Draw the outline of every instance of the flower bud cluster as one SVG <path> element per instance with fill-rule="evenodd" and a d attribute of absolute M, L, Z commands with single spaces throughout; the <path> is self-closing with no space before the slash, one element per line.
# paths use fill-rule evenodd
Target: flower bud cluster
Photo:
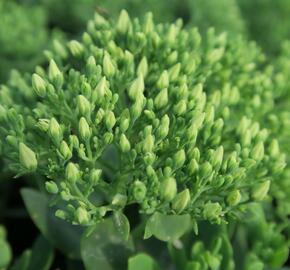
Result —
<path fill-rule="evenodd" d="M 50 179 L 44 183 L 47 191 L 65 202 L 67 208 L 57 211 L 57 216 L 74 223 L 87 225 L 98 221 L 110 211 L 118 211 L 127 205 L 137 203 L 142 213 L 190 214 L 193 219 L 220 223 L 230 214 L 238 212 L 241 204 L 266 198 L 273 179 L 282 171 L 285 165 L 285 156 L 279 152 L 279 144 L 261 120 L 273 110 L 273 83 L 265 70 L 260 67 L 264 57 L 255 46 L 238 39 L 229 39 L 223 34 L 217 36 L 211 28 L 203 40 L 196 28 L 184 29 L 180 20 L 173 24 L 155 25 L 149 12 L 142 21 L 130 19 L 126 11 L 122 11 L 117 23 L 108 21 L 98 14 L 90 21 L 81 41 L 72 41 L 59 52 L 59 48 L 51 52 L 47 70 L 38 67 L 30 80 L 20 76 L 13 77 L 0 91 L 0 105 L 1 139 L 6 142 L 1 149 L 12 169 L 21 174 L 36 171 Z"/>

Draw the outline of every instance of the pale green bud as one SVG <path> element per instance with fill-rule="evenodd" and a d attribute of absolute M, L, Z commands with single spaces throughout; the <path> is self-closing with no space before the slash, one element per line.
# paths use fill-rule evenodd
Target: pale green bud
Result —
<path fill-rule="evenodd" d="M 228 196 L 227 197 L 227 203 L 231 206 L 235 206 L 240 202 L 241 198 L 241 194 L 239 190 L 235 190 L 231 192 L 230 192 Z"/>
<path fill-rule="evenodd" d="M 79 170 L 75 164 L 71 162 L 66 166 L 65 176 L 66 174 L 66 179 L 70 182 L 72 183 L 76 183 L 80 178 L 80 174 Z"/>
<path fill-rule="evenodd" d="M 224 151 L 223 146 L 221 146 L 217 148 L 213 154 L 211 162 L 212 166 L 217 169 L 220 167 L 223 161 L 223 159 Z"/>
<path fill-rule="evenodd" d="M 91 105 L 89 101 L 82 95 L 78 95 L 77 98 L 77 107 L 79 111 L 80 114 L 84 116 L 89 114 L 89 113 L 91 109 Z"/>
<path fill-rule="evenodd" d="M 106 89 L 106 77 L 102 77 L 102 78 L 97 85 L 94 91 L 93 90 L 92 99 L 93 102 L 97 102 L 97 104 L 100 104 L 102 102 L 105 95 Z"/>
<path fill-rule="evenodd" d="M 89 178 L 91 183 L 94 185 L 95 185 L 99 182 L 102 172 L 102 170 L 98 169 L 92 169 L 90 173 L 90 178 Z"/>
<path fill-rule="evenodd" d="M 76 149 L 80 148 L 79 147 L 79 140 L 77 136 L 75 135 L 70 135 L 69 138 L 70 145 L 71 145 Z"/>
<path fill-rule="evenodd" d="M 78 57 L 79 57 L 83 54 L 84 50 L 84 48 L 82 44 L 75 40 L 73 40 L 69 42 L 68 46 L 73 56 Z"/>
<path fill-rule="evenodd" d="M 205 161 L 201 166 L 199 172 L 200 170 L 200 176 L 203 178 L 207 178 L 211 175 L 212 171 L 212 165 L 207 161 Z"/>
<path fill-rule="evenodd" d="M 160 125 L 157 130 L 157 135 L 159 139 L 163 139 L 168 135 L 169 131 L 170 120 L 167 114 L 162 117 Z"/>
<path fill-rule="evenodd" d="M 110 130 L 115 126 L 116 122 L 115 116 L 113 112 L 112 111 L 108 111 L 110 112 L 107 112 L 105 119 L 105 123 L 108 130 Z"/>
<path fill-rule="evenodd" d="M 175 178 L 171 177 L 169 177 L 162 181 L 160 188 L 160 192 L 161 198 L 165 200 L 166 201 L 170 201 L 176 196 L 177 192 L 177 186 Z"/>
<path fill-rule="evenodd" d="M 264 146 L 263 142 L 258 142 L 253 148 L 251 152 L 251 157 L 258 162 L 262 160 L 264 156 Z"/>
<path fill-rule="evenodd" d="M 222 208 L 220 204 L 216 202 L 216 203 L 209 202 L 205 204 L 203 211 L 203 215 L 204 219 L 211 221 L 218 221 L 219 224 L 220 217 L 222 213 Z"/>
<path fill-rule="evenodd" d="M 128 94 L 131 99 L 135 101 L 138 97 L 139 95 L 143 93 L 144 89 L 144 80 L 142 75 L 139 75 L 137 79 L 135 79 L 131 85 L 128 90 Z"/>
<path fill-rule="evenodd" d="M 256 201 L 262 201 L 266 196 L 270 188 L 270 181 L 268 180 L 266 181 L 265 181 L 256 185 L 253 189 L 252 192 L 252 198 Z"/>
<path fill-rule="evenodd" d="M 63 135 L 62 130 L 59 124 L 55 118 L 52 118 L 49 123 L 49 126 L 48 131 L 49 135 L 53 142 L 57 145 L 59 145 L 63 138 Z"/>
<path fill-rule="evenodd" d="M 32 76 L 32 85 L 34 90 L 37 95 L 43 98 L 44 96 L 45 98 L 46 92 L 46 83 L 38 74 L 34 73 Z"/>
<path fill-rule="evenodd" d="M 35 153 L 27 146 L 23 143 L 21 143 L 23 142 L 19 143 L 19 160 L 21 165 L 26 169 L 30 171 L 35 171 L 38 165 Z"/>
<path fill-rule="evenodd" d="M 137 74 L 138 76 L 142 75 L 143 77 L 144 78 L 145 78 L 148 72 L 148 65 L 147 58 L 144 56 L 140 62 L 137 68 Z"/>
<path fill-rule="evenodd" d="M 48 72 L 48 76 L 51 81 L 58 87 L 62 87 L 61 86 L 63 83 L 63 75 L 61 71 L 59 69 L 57 65 L 53 59 L 51 59 L 49 65 Z"/>
<path fill-rule="evenodd" d="M 149 134 L 148 134 L 143 141 L 143 151 L 144 153 L 151 152 L 152 152 L 152 151 L 154 147 L 155 139 L 153 135 Z"/>
<path fill-rule="evenodd" d="M 66 49 L 62 44 L 62 43 L 55 39 L 54 41 L 53 39 L 53 46 L 56 53 L 62 57 L 60 58 L 65 58 L 67 57 L 67 53 Z"/>
<path fill-rule="evenodd" d="M 122 10 L 120 13 L 117 23 L 116 27 L 118 31 L 119 32 L 123 34 L 127 33 L 129 31 L 131 23 L 130 20 L 129 16 L 126 10 Z"/>
<path fill-rule="evenodd" d="M 138 202 L 142 202 L 146 196 L 147 190 L 147 189 L 144 183 L 138 180 L 136 180 L 133 185 L 133 195 L 136 201 Z"/>
<path fill-rule="evenodd" d="M 192 175 L 198 171 L 199 167 L 199 166 L 196 160 L 194 159 L 192 159 L 189 163 L 187 167 L 190 175 Z"/>
<path fill-rule="evenodd" d="M 79 122 L 79 132 L 80 136 L 83 141 L 89 140 L 91 136 L 91 130 L 89 126 L 89 125 L 84 117 L 81 117 L 80 121 Z"/>
<path fill-rule="evenodd" d="M 145 104 L 145 98 L 143 95 L 142 97 L 138 97 L 138 98 L 135 102 L 130 109 L 130 112 L 133 119 L 137 119 L 141 114 Z"/>
<path fill-rule="evenodd" d="M 161 109 L 162 108 L 168 104 L 168 92 L 167 88 L 163 88 L 165 89 L 161 90 L 155 98 L 154 100 L 154 104 L 157 109 Z"/>
<path fill-rule="evenodd" d="M 89 223 L 90 219 L 90 215 L 85 208 L 81 207 L 78 207 L 75 213 L 77 222 L 82 225 L 85 225 Z"/>
<path fill-rule="evenodd" d="M 157 86 L 159 90 L 166 88 L 168 88 L 169 84 L 169 76 L 167 71 L 165 71 L 167 70 L 163 71 L 160 77 L 157 82 Z"/>
<path fill-rule="evenodd" d="M 207 56 L 207 60 L 211 63 L 213 63 L 217 62 L 221 59 L 224 54 L 224 48 L 222 47 L 223 48 L 218 48 L 214 49 L 209 52 L 208 52 Z"/>
<path fill-rule="evenodd" d="M 143 23 L 144 27 L 144 32 L 145 34 L 152 33 L 154 29 L 153 15 L 152 12 L 148 12 L 145 16 L 144 25 Z"/>
<path fill-rule="evenodd" d="M 45 183 L 45 187 L 47 191 L 48 192 L 52 194 L 57 194 L 59 191 L 58 187 L 54 181 L 46 181 Z"/>
<path fill-rule="evenodd" d="M 271 156 L 276 158 L 277 157 L 278 157 L 280 153 L 279 144 L 277 140 L 275 139 L 274 138 L 271 142 L 270 146 L 269 147 L 269 151 Z"/>
<path fill-rule="evenodd" d="M 179 75 L 181 67 L 181 65 L 182 64 L 178 63 L 176 64 L 172 67 L 169 69 L 168 74 L 169 72 L 169 77 L 170 81 L 176 81 Z"/>
<path fill-rule="evenodd" d="M 186 100 L 182 99 L 184 100 L 180 100 L 173 108 L 174 113 L 178 116 L 180 116 L 186 113 L 187 107 L 187 105 Z"/>
<path fill-rule="evenodd" d="M 182 149 L 180 150 L 174 154 L 173 160 L 174 162 L 175 168 L 180 168 L 184 165 L 186 158 L 186 157 L 184 149 Z"/>
<path fill-rule="evenodd" d="M 55 215 L 56 217 L 61 219 L 66 220 L 67 216 L 67 213 L 65 211 L 58 209 L 57 211 L 56 209 Z"/>
<path fill-rule="evenodd" d="M 97 124 L 101 123 L 105 115 L 105 112 L 101 107 L 97 112 L 95 120 L 96 125 Z"/>
<path fill-rule="evenodd" d="M 123 195 L 118 193 L 119 194 L 117 194 L 113 197 L 112 204 L 112 205 L 122 207 L 126 206 L 127 200 L 127 196 Z"/>
<path fill-rule="evenodd" d="M 64 160 L 67 160 L 71 158 L 72 157 L 72 153 L 69 147 L 65 141 L 62 141 L 60 145 L 60 147 L 59 151 Z"/>
<path fill-rule="evenodd" d="M 103 71 L 105 75 L 105 76 L 110 77 L 114 76 L 114 75 L 116 71 L 115 67 L 111 59 L 110 55 L 106 52 L 105 52 L 103 60 Z"/>
<path fill-rule="evenodd" d="M 173 200 L 172 205 L 172 209 L 178 214 L 179 214 L 184 210 L 185 210 L 188 205 L 190 201 L 190 194 L 189 189 L 186 189 L 181 192 L 177 194 Z"/>
<path fill-rule="evenodd" d="M 113 140 L 114 136 L 112 132 L 106 132 L 104 135 L 104 140 L 105 144 L 111 144 Z"/>
<path fill-rule="evenodd" d="M 130 151 L 131 148 L 130 143 L 126 136 L 124 135 L 126 134 L 121 134 L 120 139 L 120 147 L 122 152 L 125 153 L 129 151 Z"/>

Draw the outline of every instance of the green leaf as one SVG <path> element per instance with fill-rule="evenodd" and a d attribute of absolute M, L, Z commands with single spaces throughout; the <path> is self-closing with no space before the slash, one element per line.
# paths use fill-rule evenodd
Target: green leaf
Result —
<path fill-rule="evenodd" d="M 158 268 L 158 266 L 154 259 L 150 256 L 144 253 L 141 253 L 129 258 L 128 265 L 128 270 L 157 270 Z"/>
<path fill-rule="evenodd" d="M 126 241 L 124 240 L 124 236 L 116 227 L 111 217 L 97 224 L 93 232 L 88 235 L 84 232 L 81 243 L 81 253 L 82 257 L 86 270 L 95 270 L 97 265 L 99 269 L 105 270 L 122 269 L 126 269 L 128 258 L 132 253 L 133 249 L 133 245 L 132 240 Z"/>
<path fill-rule="evenodd" d="M 54 255 L 54 251 L 52 246 L 43 236 L 39 236 L 35 242 L 33 246 L 32 252 L 28 268 L 28 270 L 40 270 L 38 269 L 45 270 L 49 270 L 53 261 Z"/>
<path fill-rule="evenodd" d="M 12 252 L 10 246 L 4 239 L 0 239 L 0 269 L 5 268 L 10 262 L 12 258 Z"/>
<path fill-rule="evenodd" d="M 156 213 L 151 216 L 146 225 L 144 239 L 149 238 L 152 234 L 158 239 L 164 241 L 173 241 L 178 239 L 188 231 L 191 227 L 191 220 L 190 215 L 186 214 L 187 215 L 167 215 Z"/>
<path fill-rule="evenodd" d="M 10 270 L 28 270 L 28 266 L 30 261 L 31 255 L 31 250 L 27 249 L 29 250 L 25 250 L 22 254 L 20 258 L 18 258 L 11 268 Z"/>
<path fill-rule="evenodd" d="M 83 230 L 80 226 L 74 226 L 58 218 L 56 218 L 54 214 L 55 210 L 49 207 L 49 202 L 46 196 L 39 192 L 32 189 L 25 188 L 21 190 L 21 194 L 25 204 L 27 210 L 30 216 L 35 224 L 44 236 L 50 243 L 61 251 L 69 257 L 69 258 L 78 259 L 80 258 L 80 241 Z"/>
<path fill-rule="evenodd" d="M 275 268 L 283 266 L 283 264 L 287 261 L 289 252 L 289 248 L 288 248 L 287 244 L 284 244 L 277 248 L 270 258 L 270 264 L 272 268 Z"/>
<path fill-rule="evenodd" d="M 124 239 L 124 240 L 128 240 L 130 233 L 130 224 L 126 216 L 121 212 L 115 212 L 113 216 L 113 218 L 114 224 L 117 230 Z"/>

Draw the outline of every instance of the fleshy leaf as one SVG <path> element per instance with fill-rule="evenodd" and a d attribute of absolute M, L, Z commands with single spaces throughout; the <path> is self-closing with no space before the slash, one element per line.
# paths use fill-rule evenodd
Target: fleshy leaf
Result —
<path fill-rule="evenodd" d="M 158 213 L 156 213 L 151 216 L 146 225 L 144 238 L 148 238 L 152 235 L 153 235 L 158 239 L 164 241 L 172 241 L 178 239 L 187 231 L 188 231 L 191 226 L 191 220 L 190 215 L 186 214 L 187 215 L 166 215 Z"/>
<path fill-rule="evenodd" d="M 144 253 L 140 253 L 130 258 L 128 262 L 128 270 L 155 270 L 159 269 L 154 259 L 148 255 Z"/>

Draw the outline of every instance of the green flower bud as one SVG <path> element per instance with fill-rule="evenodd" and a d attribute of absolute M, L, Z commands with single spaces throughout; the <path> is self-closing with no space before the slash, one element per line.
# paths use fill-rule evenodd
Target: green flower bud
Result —
<path fill-rule="evenodd" d="M 70 135 L 69 138 L 70 145 L 71 145 L 76 149 L 80 148 L 79 147 L 79 140 L 77 136 L 75 135 Z"/>
<path fill-rule="evenodd" d="M 239 203 L 241 199 L 241 194 L 239 190 L 235 190 L 231 192 L 230 192 L 228 196 L 227 197 L 227 203 L 231 206 L 236 206 L 238 203 L 239 205 Z"/>
<path fill-rule="evenodd" d="M 60 42 L 56 39 L 54 39 L 53 42 L 53 47 L 55 51 L 58 55 L 60 55 L 61 58 L 65 59 L 67 56 L 68 55 L 66 49 L 62 44 L 61 42 Z"/>
<path fill-rule="evenodd" d="M 62 141 L 60 145 L 60 147 L 59 151 L 64 160 L 67 160 L 71 158 L 72 157 L 72 153 L 69 147 L 65 141 Z"/>
<path fill-rule="evenodd" d="M 158 110 L 159 109 L 160 109 L 164 107 L 168 104 L 168 92 L 167 88 L 163 88 L 165 89 L 161 90 L 155 98 L 154 100 L 154 104 Z"/>
<path fill-rule="evenodd" d="M 199 167 L 199 166 L 196 160 L 193 158 L 189 163 L 187 167 L 190 175 L 192 175 L 198 171 Z"/>
<path fill-rule="evenodd" d="M 104 140 L 105 144 L 111 144 L 113 140 L 114 136 L 112 132 L 106 132 L 104 135 Z"/>
<path fill-rule="evenodd" d="M 148 134 L 143 141 L 143 151 L 144 153 L 151 152 L 152 152 L 152 151 L 154 147 L 155 140 L 153 135 L 149 134 Z"/>
<path fill-rule="evenodd" d="M 212 156 L 211 163 L 214 168 L 217 169 L 221 166 L 223 161 L 223 157 L 224 151 L 223 146 L 221 146 L 217 148 L 214 152 Z"/>
<path fill-rule="evenodd" d="M 76 165 L 73 163 L 71 162 L 70 161 L 66 167 L 66 171 L 65 172 L 66 178 L 69 182 L 74 183 L 76 183 L 80 178 L 80 172 Z"/>
<path fill-rule="evenodd" d="M 137 79 L 135 79 L 131 85 L 128 90 L 128 94 L 130 98 L 134 101 L 138 98 L 139 95 L 143 93 L 144 89 L 144 80 L 142 75 L 139 75 Z"/>
<path fill-rule="evenodd" d="M 251 152 L 251 157 L 258 162 L 262 160 L 264 156 L 264 146 L 263 142 L 258 142 L 253 148 Z"/>
<path fill-rule="evenodd" d="M 92 169 L 90 173 L 90 184 L 91 182 L 94 186 L 95 185 L 99 182 L 102 172 L 102 170 L 98 169 Z"/>
<path fill-rule="evenodd" d="M 159 90 L 166 88 L 168 88 L 169 84 L 169 76 L 167 71 L 165 71 L 167 70 L 163 71 L 160 77 L 157 82 L 157 86 Z"/>
<path fill-rule="evenodd" d="M 187 105 L 186 100 L 180 100 L 173 108 L 174 113 L 178 116 L 180 116 L 186 113 L 187 107 Z"/>
<path fill-rule="evenodd" d="M 68 46 L 73 56 L 78 57 L 79 57 L 83 54 L 84 50 L 84 48 L 82 44 L 75 40 L 73 40 L 69 42 Z"/>
<path fill-rule="evenodd" d="M 55 216 L 61 219 L 66 220 L 67 218 L 67 213 L 64 211 L 59 209 L 55 212 Z"/>
<path fill-rule="evenodd" d="M 97 124 L 101 123 L 105 115 L 105 112 L 101 107 L 97 112 L 95 120 L 96 125 Z"/>
<path fill-rule="evenodd" d="M 269 152 L 272 157 L 277 158 L 280 154 L 279 144 L 277 140 L 275 139 L 273 139 L 269 147 Z"/>
<path fill-rule="evenodd" d="M 266 196 L 270 188 L 270 181 L 268 180 L 266 181 L 265 181 L 256 185 L 253 189 L 252 192 L 252 198 L 256 201 L 262 201 Z"/>
<path fill-rule="evenodd" d="M 160 125 L 157 130 L 157 134 L 158 138 L 162 140 L 163 139 L 168 135 L 169 131 L 170 120 L 167 114 L 162 117 Z"/>
<path fill-rule="evenodd" d="M 48 75 L 49 79 L 58 87 L 61 87 L 63 83 L 63 74 L 61 72 L 53 59 L 51 59 L 49 64 Z"/>
<path fill-rule="evenodd" d="M 77 107 L 79 111 L 80 114 L 84 116 L 88 115 L 89 114 L 91 109 L 91 105 L 89 101 L 82 95 L 78 95 L 77 98 Z"/>
<path fill-rule="evenodd" d="M 184 149 L 182 149 L 180 150 L 174 154 L 174 155 L 173 159 L 175 168 L 180 168 L 184 165 L 186 158 L 185 152 Z"/>
<path fill-rule="evenodd" d="M 93 90 L 92 99 L 93 103 L 97 102 L 97 104 L 100 104 L 102 102 L 105 95 L 106 89 L 106 83 L 107 85 L 106 77 L 102 77 L 102 78 L 97 85 L 94 91 Z"/>
<path fill-rule="evenodd" d="M 38 74 L 34 73 L 32 76 L 32 85 L 34 90 L 37 95 L 43 98 L 44 96 L 45 98 L 46 92 L 46 83 Z"/>
<path fill-rule="evenodd" d="M 113 76 L 114 76 L 114 75 L 116 71 L 114 64 L 112 62 L 110 55 L 106 52 L 105 52 L 103 60 L 103 69 L 104 75 L 108 77 L 109 78 Z"/>
<path fill-rule="evenodd" d="M 136 180 L 133 185 L 133 196 L 137 202 L 142 202 L 146 196 L 147 190 L 147 189 L 144 183 L 138 180 Z"/>
<path fill-rule="evenodd" d="M 222 213 L 222 208 L 220 204 L 216 202 L 216 203 L 209 202 L 205 204 L 203 211 L 203 215 L 204 219 L 208 220 L 212 222 L 216 221 L 218 224 L 220 221 L 220 217 Z"/>
<path fill-rule="evenodd" d="M 50 120 L 46 119 L 39 119 L 37 124 L 36 125 L 41 131 L 46 132 L 47 132 L 49 128 Z"/>
<path fill-rule="evenodd" d="M 126 136 L 124 135 L 126 134 L 121 134 L 120 139 L 120 147 L 122 152 L 125 153 L 129 151 L 130 151 L 131 148 L 130 143 Z"/>
<path fill-rule="evenodd" d="M 35 171 L 38 165 L 35 153 L 27 146 L 23 143 L 21 143 L 23 142 L 19 143 L 19 160 L 21 165 L 26 169 L 30 171 Z"/>
<path fill-rule="evenodd" d="M 138 97 L 138 98 L 135 102 L 130 109 L 130 112 L 133 120 L 137 119 L 141 114 L 145 104 L 145 100 L 146 101 L 144 96 L 140 96 L 142 97 Z"/>
<path fill-rule="evenodd" d="M 176 81 L 179 76 L 180 71 L 181 67 L 181 65 L 182 64 L 178 63 L 176 64 L 172 67 L 170 68 L 168 74 L 169 72 L 169 77 L 170 81 Z"/>
<path fill-rule="evenodd" d="M 79 224 L 84 225 L 88 224 L 90 220 L 90 215 L 85 208 L 82 207 L 78 207 L 75 213 L 76 219 Z"/>
<path fill-rule="evenodd" d="M 224 53 L 224 48 L 217 48 L 215 49 L 211 50 L 213 51 L 208 52 L 207 57 L 208 62 L 213 63 L 218 62 L 222 57 Z"/>
<path fill-rule="evenodd" d="M 117 23 L 117 25 L 116 27 L 118 31 L 119 32 L 123 34 L 127 33 L 129 31 L 131 23 L 130 20 L 129 16 L 126 10 L 122 10 L 120 13 Z"/>
<path fill-rule="evenodd" d="M 117 194 L 113 197 L 112 204 L 112 205 L 121 207 L 125 207 L 125 206 L 127 202 L 127 196 L 123 195 L 118 193 L 119 194 Z"/>
<path fill-rule="evenodd" d="M 105 123 L 108 130 L 110 130 L 115 126 L 116 122 L 115 116 L 113 112 L 112 111 L 108 111 L 110 112 L 107 112 L 105 119 Z"/>
<path fill-rule="evenodd" d="M 188 205 L 190 201 L 190 194 L 189 189 L 186 189 L 181 192 L 177 194 L 173 200 L 172 205 L 172 209 L 178 214 L 185 210 Z"/>
<path fill-rule="evenodd" d="M 48 131 L 49 135 L 53 142 L 57 145 L 59 145 L 63 138 L 63 135 L 62 130 L 59 124 L 55 118 L 52 118 L 49 123 L 49 127 Z"/>
<path fill-rule="evenodd" d="M 47 191 L 48 192 L 52 194 L 57 194 L 59 191 L 58 187 L 54 181 L 46 181 L 45 183 L 45 187 Z"/>
<path fill-rule="evenodd" d="M 212 171 L 212 165 L 207 161 L 205 161 L 201 166 L 199 172 L 201 173 L 199 173 L 201 177 L 205 179 L 209 177 L 211 175 Z"/>
<path fill-rule="evenodd" d="M 176 196 L 177 192 L 177 186 L 175 178 L 171 177 L 169 177 L 162 181 L 160 188 L 160 192 L 161 198 L 165 200 L 166 201 L 170 201 Z"/>
<path fill-rule="evenodd" d="M 145 78 L 148 72 L 148 65 L 147 58 L 145 57 L 143 57 L 138 66 L 137 71 L 137 75 L 140 76 L 142 75 L 143 78 Z"/>
<path fill-rule="evenodd" d="M 79 122 L 79 133 L 82 140 L 85 141 L 89 140 L 91 136 L 91 130 L 89 126 L 89 125 L 84 117 L 81 117 L 80 121 Z"/>

